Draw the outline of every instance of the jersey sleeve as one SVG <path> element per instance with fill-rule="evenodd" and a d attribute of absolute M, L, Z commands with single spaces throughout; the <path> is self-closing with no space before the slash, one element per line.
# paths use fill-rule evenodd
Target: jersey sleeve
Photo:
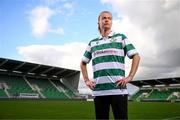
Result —
<path fill-rule="evenodd" d="M 86 63 L 89 63 L 92 57 L 92 55 L 90 43 L 89 43 L 87 47 L 86 48 L 85 52 L 83 56 L 82 61 Z"/>
<path fill-rule="evenodd" d="M 138 53 L 133 44 L 129 41 L 127 37 L 123 34 L 122 37 L 123 42 L 123 46 L 125 54 L 126 55 L 131 59 L 133 56 L 133 55 L 138 54 Z"/>

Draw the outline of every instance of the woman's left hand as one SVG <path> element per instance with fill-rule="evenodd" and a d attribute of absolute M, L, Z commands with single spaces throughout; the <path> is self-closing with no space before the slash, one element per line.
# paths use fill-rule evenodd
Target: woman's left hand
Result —
<path fill-rule="evenodd" d="M 127 86 L 125 85 L 133 79 L 131 76 L 127 76 L 129 77 L 126 77 L 122 79 L 116 81 L 117 86 L 123 86 L 121 87 Z"/>

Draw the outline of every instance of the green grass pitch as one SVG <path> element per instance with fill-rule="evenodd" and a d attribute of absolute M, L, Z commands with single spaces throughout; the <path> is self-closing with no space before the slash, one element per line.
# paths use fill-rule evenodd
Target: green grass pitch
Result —
<path fill-rule="evenodd" d="M 88 119 L 95 119 L 94 106 L 93 102 L 81 101 L 72 101 L 52 100 L 0 100 L 0 119 L 66 119 L 83 119 L 81 120 Z M 159 119 L 170 120 L 180 119 L 180 103 L 160 102 L 129 102 L 128 111 L 128 116 L 130 120 L 138 119 Z M 110 118 L 113 119 L 113 116 L 111 111 L 110 116 Z"/>

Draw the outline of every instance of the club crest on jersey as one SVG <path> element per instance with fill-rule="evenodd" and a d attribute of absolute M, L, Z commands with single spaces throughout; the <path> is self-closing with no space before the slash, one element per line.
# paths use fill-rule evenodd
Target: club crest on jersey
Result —
<path fill-rule="evenodd" d="M 114 32 L 113 36 L 109 37 L 110 38 L 112 39 L 109 41 L 113 42 L 117 41 L 116 36 L 115 38 L 115 34 Z"/>

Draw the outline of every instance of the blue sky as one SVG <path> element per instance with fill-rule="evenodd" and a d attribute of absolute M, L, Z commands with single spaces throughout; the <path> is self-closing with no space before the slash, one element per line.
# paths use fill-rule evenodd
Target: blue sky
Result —
<path fill-rule="evenodd" d="M 87 42 L 91 39 L 97 35 L 97 17 L 100 11 L 105 10 L 109 10 L 113 9 L 109 6 L 104 4 L 97 0 L 63 0 L 1 0 L 0 3 L 0 37 L 1 35 L 0 42 L 1 46 L 0 47 L 0 53 L 1 57 L 4 57 L 18 59 L 22 59 L 20 55 L 18 54 L 17 49 L 18 46 L 24 46 L 34 44 L 42 44 L 40 45 L 49 44 L 54 45 L 67 43 L 75 41 Z M 48 19 L 49 26 L 53 29 L 59 28 L 63 29 L 63 33 L 61 34 L 49 32 L 45 33 L 42 37 L 38 37 L 33 34 L 32 29 L 33 29 L 29 18 L 32 11 L 38 7 L 42 8 L 48 8 L 54 12 Z"/>
<path fill-rule="evenodd" d="M 134 45 L 141 56 L 141 63 L 135 78 L 136 80 L 145 79 L 157 78 L 176 77 L 180 77 L 180 7 L 180 0 L 0 0 L 0 57 L 50 65 L 80 70 L 79 66 L 82 56 L 89 41 L 99 35 L 97 28 L 97 18 L 100 12 L 104 10 L 108 10 L 112 12 L 113 16 L 113 21 L 112 30 L 125 34 Z M 126 73 L 127 75 L 132 61 L 126 58 Z M 89 64 L 88 70 L 90 74 L 89 76 L 92 78 L 92 69 Z M 81 88 L 87 88 L 80 79 Z"/>

